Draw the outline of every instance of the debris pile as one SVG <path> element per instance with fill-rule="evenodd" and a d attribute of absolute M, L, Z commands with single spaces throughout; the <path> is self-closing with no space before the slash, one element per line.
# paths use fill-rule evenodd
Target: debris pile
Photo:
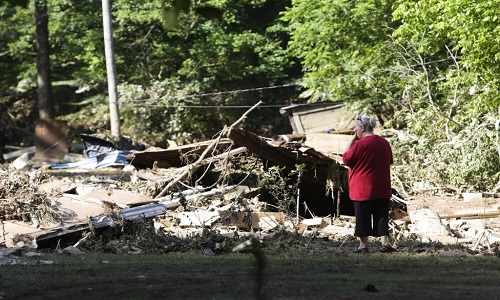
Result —
<path fill-rule="evenodd" d="M 243 252 L 252 245 L 241 241 L 258 236 L 263 241 L 281 248 L 285 239 L 289 245 L 303 238 L 317 238 L 319 247 L 330 247 L 322 242 L 330 240 L 354 241 L 354 209 L 347 192 L 347 170 L 340 162 L 339 155 L 318 151 L 298 140 L 281 137 L 277 140 L 270 140 L 236 127 L 238 122 L 223 130 L 217 138 L 207 141 L 165 149 L 132 147 L 133 143 L 129 141 L 120 147 L 99 137 L 88 135 L 82 136 L 85 146 L 84 155 L 71 157 L 73 161 L 48 164 L 44 161 L 38 164 L 32 159 L 28 165 L 24 154 L 22 164 L 8 163 L 0 171 L 0 245 L 12 248 L 26 247 L 40 249 L 78 249 L 132 254 L 183 251 L 197 249 L 208 255 L 227 252 Z M 391 202 L 391 227 L 394 244 L 403 246 L 405 239 L 465 246 L 475 251 L 497 251 L 500 240 L 498 229 L 499 206 L 474 219 L 466 219 L 464 215 L 445 216 L 412 200 L 406 200 L 394 190 Z"/>
<path fill-rule="evenodd" d="M 341 212 L 353 212 L 343 192 L 345 169 L 334 160 L 312 149 L 295 142 L 269 141 L 241 129 L 230 129 L 228 137 L 167 149 L 147 149 L 143 151 L 126 152 L 126 164 L 111 163 L 104 166 L 98 156 L 105 157 L 119 150 L 110 148 L 96 156 L 84 158 L 80 161 L 96 158 L 98 165 L 78 162 L 57 164 L 27 171 L 2 171 L 3 188 L 11 188 L 3 193 L 2 208 L 3 243 L 11 247 L 22 241 L 36 248 L 59 248 L 77 244 L 89 246 L 91 241 L 102 242 L 101 248 L 110 251 L 117 243 L 117 239 L 130 239 L 135 235 L 136 242 L 157 243 L 162 242 L 161 251 L 178 251 L 183 245 L 179 240 L 200 237 L 214 251 L 225 248 L 224 243 L 227 239 L 256 233 L 269 234 L 286 228 L 305 234 L 332 225 L 329 229 L 348 233 L 353 229 L 331 224 L 334 220 L 340 220 Z M 44 200 L 34 206 L 34 197 Z M 18 190 L 11 190 L 14 182 L 18 184 Z M 94 137 L 99 144 L 104 144 Z"/>

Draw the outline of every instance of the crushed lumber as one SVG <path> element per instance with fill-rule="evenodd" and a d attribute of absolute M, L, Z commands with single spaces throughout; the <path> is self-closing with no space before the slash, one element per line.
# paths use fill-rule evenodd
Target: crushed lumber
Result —
<path fill-rule="evenodd" d="M 222 130 L 217 139 L 213 140 L 207 147 L 200 155 L 197 161 L 191 164 L 191 168 L 182 172 L 173 180 L 166 185 L 163 189 L 157 196 L 156 198 L 164 196 L 176 183 L 184 179 L 191 172 L 202 166 L 202 162 L 211 150 L 218 145 L 220 141 L 230 130 L 236 126 L 246 118 L 249 113 L 264 102 L 260 101 L 257 103 L 243 114 L 239 119 L 230 126 Z"/>
<path fill-rule="evenodd" d="M 154 166 L 161 168 L 180 167 L 190 162 L 197 160 L 200 156 L 215 140 L 209 140 L 203 142 L 195 143 L 167 149 L 148 149 L 128 154 L 126 157 L 130 164 L 138 169 L 151 168 Z M 230 147 L 232 143 L 230 139 L 225 138 L 218 140 L 214 152 L 214 153 L 219 154 L 225 152 Z"/>
<path fill-rule="evenodd" d="M 297 164 L 306 164 L 308 168 L 304 175 L 304 180 L 308 182 L 317 183 L 317 182 L 326 183 L 331 168 L 335 168 L 339 172 L 347 173 L 347 169 L 343 168 L 337 161 L 320 152 L 314 150 L 313 148 L 305 147 L 298 143 L 290 144 L 288 148 L 284 145 L 275 145 L 252 133 L 239 128 L 234 128 L 229 131 L 228 137 L 234 141 L 238 145 L 244 146 L 251 152 L 258 157 L 268 161 L 275 165 L 287 168 L 289 170 L 294 170 Z"/>

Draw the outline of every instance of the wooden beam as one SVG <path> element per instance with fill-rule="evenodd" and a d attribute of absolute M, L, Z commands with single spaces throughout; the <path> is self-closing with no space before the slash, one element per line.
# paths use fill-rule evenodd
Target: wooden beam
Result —
<path fill-rule="evenodd" d="M 233 141 L 237 144 L 245 147 L 251 152 L 259 157 L 269 161 L 276 165 L 284 166 L 293 168 L 295 165 L 295 161 L 292 161 L 288 158 L 282 154 L 282 152 L 276 149 L 272 146 L 268 144 L 265 140 L 258 136 L 250 132 L 238 128 L 234 128 L 229 131 L 228 136 Z"/>
<path fill-rule="evenodd" d="M 244 146 L 251 152 L 258 157 L 268 161 L 273 164 L 287 168 L 289 171 L 295 169 L 295 164 L 306 164 L 307 168 L 303 175 L 303 181 L 308 182 L 315 183 L 319 182 L 323 184 L 326 183 L 329 167 L 334 166 L 342 168 L 335 160 L 309 147 L 300 147 L 300 144 L 295 144 L 298 146 L 288 148 L 271 145 L 264 139 L 250 132 L 240 129 L 234 128 L 228 133 L 228 137 L 234 141 L 238 145 Z"/>
<path fill-rule="evenodd" d="M 494 212 L 474 213 L 459 213 L 441 216 L 439 217 L 442 219 L 477 219 L 494 218 L 500 216 L 500 212 L 496 211 L 498 212 Z"/>
<path fill-rule="evenodd" d="M 157 162 L 155 167 L 163 168 L 176 167 L 180 167 L 186 164 L 186 162 L 182 160 L 188 158 L 192 161 L 195 161 L 213 141 L 212 140 L 190 144 L 169 149 L 139 151 L 128 155 L 127 158 L 134 167 L 139 168 L 153 168 L 154 163 Z M 214 151 L 217 154 L 225 152 L 232 144 L 231 140 L 224 138 L 216 144 Z"/>

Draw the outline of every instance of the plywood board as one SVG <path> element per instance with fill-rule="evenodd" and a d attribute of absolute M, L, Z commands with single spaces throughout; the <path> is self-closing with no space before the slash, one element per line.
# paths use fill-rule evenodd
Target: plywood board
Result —
<path fill-rule="evenodd" d="M 104 214 L 104 208 L 101 202 L 97 200 L 93 199 L 89 199 L 83 196 L 76 195 L 70 194 L 65 194 L 64 196 L 54 199 L 57 204 L 57 209 L 60 216 L 65 224 L 83 223 L 87 222 L 89 216 L 98 216 Z"/>
<path fill-rule="evenodd" d="M 94 198 L 100 200 L 104 202 L 109 202 L 114 203 L 120 207 L 124 208 L 125 207 L 154 202 L 154 201 L 150 196 L 142 194 L 134 193 L 129 191 L 113 189 L 111 190 L 105 190 L 101 189 L 99 190 L 95 190 L 88 193 L 86 195 L 87 198 Z"/>
<path fill-rule="evenodd" d="M 67 181 L 55 179 L 52 180 L 52 181 L 40 184 L 38 187 L 41 190 L 49 194 L 58 193 L 66 193 L 71 190 L 74 189 L 79 186 L 79 184 L 71 181 Z"/>
<path fill-rule="evenodd" d="M 22 235 L 26 234 L 27 235 L 40 232 L 41 234 L 42 230 L 37 228 L 30 223 L 15 221 L 3 221 L 1 224 L 0 243 L 5 243 L 5 246 L 9 247 L 14 247 L 15 245 L 14 239 L 16 235 Z"/>
<path fill-rule="evenodd" d="M 35 144 L 36 150 L 35 157 L 45 159 L 55 159 L 62 160 L 68 153 L 68 143 L 67 139 L 68 133 L 68 127 L 66 121 L 47 119 L 41 119 L 36 122 L 35 139 Z"/>
<path fill-rule="evenodd" d="M 305 145 L 313 148 L 317 151 L 324 153 L 329 153 L 340 154 L 344 153 L 347 148 L 353 139 L 353 135 L 334 134 L 322 133 L 308 133 L 306 136 L 306 140 Z"/>

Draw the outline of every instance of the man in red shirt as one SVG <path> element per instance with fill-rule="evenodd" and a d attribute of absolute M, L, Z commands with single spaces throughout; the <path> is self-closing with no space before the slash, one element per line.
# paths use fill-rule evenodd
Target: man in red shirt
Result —
<path fill-rule="evenodd" d="M 392 196 L 391 180 L 390 175 L 390 166 L 393 162 L 392 150 L 388 141 L 384 138 L 373 133 L 373 130 L 376 125 L 376 117 L 362 116 L 355 119 L 353 130 L 355 135 L 347 151 L 343 154 L 342 158 L 345 165 L 349 168 L 348 172 L 349 192 L 350 199 L 354 202 L 356 221 L 356 227 L 354 235 L 360 237 L 360 243 L 357 249 L 354 250 L 355 253 L 368 253 L 368 248 L 367 244 L 369 235 L 379 237 L 382 245 L 381 252 L 393 252 L 397 250 L 390 245 L 388 237 L 389 233 L 388 218 L 389 200 Z"/>

